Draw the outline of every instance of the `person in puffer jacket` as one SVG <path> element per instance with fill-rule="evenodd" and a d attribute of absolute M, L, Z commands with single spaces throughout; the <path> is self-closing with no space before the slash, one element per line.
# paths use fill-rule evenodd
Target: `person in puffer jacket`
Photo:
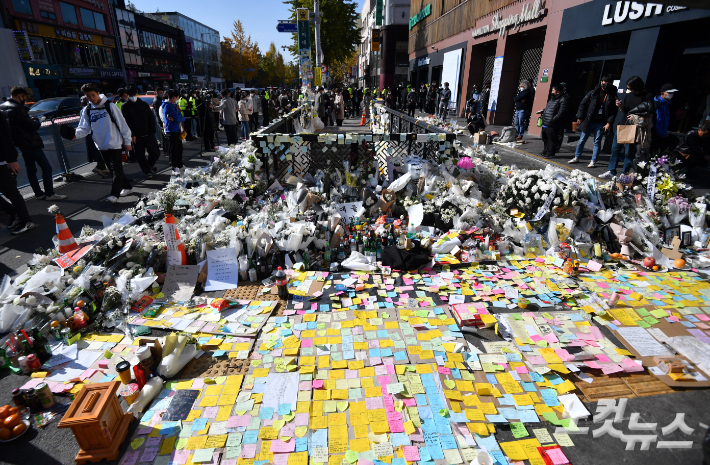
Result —
<path fill-rule="evenodd" d="M 124 148 L 128 153 L 132 148 L 131 132 L 119 108 L 114 104 L 109 102 L 105 95 L 101 94 L 95 84 L 87 83 L 80 88 L 89 101 L 89 105 L 84 108 L 80 115 L 80 120 L 75 133 L 75 139 L 80 139 L 92 134 L 93 141 L 101 153 L 105 162 L 111 165 L 113 173 L 113 180 L 111 194 L 107 199 L 110 203 L 116 203 L 119 197 L 130 195 L 133 189 L 123 170 L 123 159 L 122 154 Z"/>
<path fill-rule="evenodd" d="M 171 90 L 168 94 L 169 99 L 163 101 L 162 109 L 165 121 L 165 132 L 169 139 L 169 148 L 171 165 L 174 171 L 177 171 L 184 166 L 182 159 L 183 149 L 181 136 L 182 130 L 180 123 L 185 122 L 186 118 L 182 114 L 177 105 L 178 100 L 180 96 L 179 92 L 175 90 Z"/>
<path fill-rule="evenodd" d="M 546 106 L 542 114 L 542 137 L 544 144 L 544 150 L 542 156 L 549 159 L 554 157 L 557 150 L 557 139 L 560 131 L 564 131 L 563 127 L 569 102 L 567 94 L 563 94 L 563 88 L 559 85 L 553 85 L 551 88 L 551 94 Z"/>

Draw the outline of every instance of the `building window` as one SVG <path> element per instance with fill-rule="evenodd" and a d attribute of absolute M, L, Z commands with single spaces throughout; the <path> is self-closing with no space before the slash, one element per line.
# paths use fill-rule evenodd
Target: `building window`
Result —
<path fill-rule="evenodd" d="M 47 11 L 40 10 L 41 17 L 44 18 L 54 20 L 56 20 L 56 16 L 54 13 L 46 12 Z"/>
<path fill-rule="evenodd" d="M 93 12 L 94 19 L 95 23 L 95 29 L 103 31 L 106 31 L 105 19 L 103 14 L 97 12 Z"/>
<path fill-rule="evenodd" d="M 78 25 L 78 21 L 76 13 L 76 10 L 74 6 L 66 3 L 60 2 L 60 7 L 62 15 L 62 18 L 65 23 L 70 24 Z"/>
<path fill-rule="evenodd" d="M 82 20 L 82 25 L 87 28 L 96 29 L 93 13 L 91 10 L 80 8 L 80 12 Z"/>
<path fill-rule="evenodd" d="M 18 13 L 29 15 L 33 15 L 32 9 L 29 0 L 12 0 L 13 9 Z"/>

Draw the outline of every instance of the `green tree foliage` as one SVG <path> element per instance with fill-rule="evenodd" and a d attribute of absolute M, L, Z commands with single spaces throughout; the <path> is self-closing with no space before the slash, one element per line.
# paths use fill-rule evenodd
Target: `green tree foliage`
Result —
<path fill-rule="evenodd" d="M 349 60 L 361 39 L 360 32 L 357 22 L 357 4 L 351 0 L 320 0 L 321 24 L 321 47 L 324 57 L 324 64 L 330 64 L 338 62 L 344 63 Z M 285 4 L 290 5 L 291 18 L 296 21 L 296 8 L 306 8 L 310 11 L 314 11 L 314 0 L 284 0 Z M 314 65 L 315 63 L 315 35 L 314 22 L 311 20 L 311 52 Z M 298 48 L 297 35 L 293 34 L 293 45 L 289 48 L 294 56 L 298 56 Z"/>

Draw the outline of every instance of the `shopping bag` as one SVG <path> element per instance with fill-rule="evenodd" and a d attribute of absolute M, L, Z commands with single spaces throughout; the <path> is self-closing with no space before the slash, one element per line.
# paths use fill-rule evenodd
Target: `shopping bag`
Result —
<path fill-rule="evenodd" d="M 618 125 L 617 130 L 617 144 L 634 144 L 636 141 L 636 133 L 637 129 L 636 125 Z"/>

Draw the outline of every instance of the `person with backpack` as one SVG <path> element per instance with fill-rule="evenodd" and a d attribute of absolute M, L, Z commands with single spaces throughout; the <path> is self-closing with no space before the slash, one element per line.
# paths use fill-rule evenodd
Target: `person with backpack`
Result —
<path fill-rule="evenodd" d="M 131 132 L 121 112 L 115 104 L 109 102 L 105 95 L 101 94 L 95 84 L 87 83 L 82 86 L 81 90 L 89 100 L 89 104 L 82 110 L 79 123 L 76 129 L 74 139 L 80 139 L 92 134 L 93 140 L 107 164 L 113 170 L 113 180 L 111 194 L 107 199 L 110 203 L 116 203 L 119 197 L 130 195 L 132 191 L 132 187 L 123 170 L 123 148 L 128 152 L 132 149 Z"/>
<path fill-rule="evenodd" d="M 128 89 L 128 99 L 122 106 L 121 111 L 131 132 L 135 156 L 141 169 L 148 179 L 152 179 L 154 174 L 157 170 L 155 164 L 160 157 L 160 151 L 156 137 L 155 138 L 156 126 L 155 117 L 150 106 L 144 101 L 137 97 L 137 92 L 134 86 Z M 145 155 L 146 149 L 148 153 L 148 160 Z"/>
<path fill-rule="evenodd" d="M 168 94 L 168 99 L 163 101 L 162 111 L 164 118 L 166 136 L 169 140 L 170 162 L 174 172 L 178 172 L 184 166 L 182 158 L 183 150 L 181 134 L 182 130 L 180 124 L 187 120 L 182 114 L 176 104 L 180 95 L 179 91 L 174 90 L 170 90 Z"/>

